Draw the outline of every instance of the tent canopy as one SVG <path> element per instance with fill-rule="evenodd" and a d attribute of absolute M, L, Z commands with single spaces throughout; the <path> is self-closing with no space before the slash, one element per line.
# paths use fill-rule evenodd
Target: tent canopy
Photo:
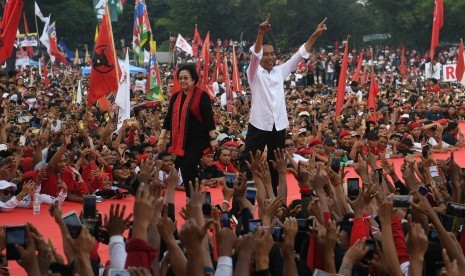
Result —
<path fill-rule="evenodd" d="M 147 70 L 144 68 L 140 68 L 135 66 L 129 65 L 130 74 L 145 73 L 143 74 L 147 73 Z M 91 67 L 83 67 L 81 71 L 81 75 L 83 76 L 86 74 L 90 74 L 91 70 Z M 122 71 L 123 70 L 125 69 L 125 64 L 123 60 L 119 59 L 119 63 Z"/>

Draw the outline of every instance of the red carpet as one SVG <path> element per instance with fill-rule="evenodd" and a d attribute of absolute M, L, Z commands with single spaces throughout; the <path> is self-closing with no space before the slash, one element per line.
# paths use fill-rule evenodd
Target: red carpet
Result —
<path fill-rule="evenodd" d="M 58 252 L 62 253 L 62 242 L 59 230 L 56 224 L 48 213 L 48 205 L 42 205 L 40 215 L 32 215 L 32 209 L 16 209 L 9 213 L 0 213 L 0 225 L 13 225 L 22 224 L 29 222 L 36 226 L 46 239 L 51 238 Z M 107 200 L 97 205 L 98 210 L 104 214 L 108 213 L 111 203 L 118 203 L 125 204 L 128 211 L 133 209 L 134 198 L 127 198 L 120 200 Z M 288 175 L 288 202 L 300 198 L 299 189 L 296 181 L 292 175 Z M 180 209 L 185 205 L 185 197 L 184 192 L 176 192 L 176 213 L 178 221 L 182 221 L 178 214 Z M 210 189 L 213 204 L 219 204 L 223 200 L 220 186 L 216 188 L 210 188 Z M 64 213 L 75 210 L 79 213 L 82 208 L 78 203 L 65 202 L 62 207 Z M 8 263 L 12 275 L 26 275 L 23 269 L 14 261 Z M 455 160 L 461 167 L 465 167 L 465 148 L 455 152 Z M 100 244 L 99 251 L 102 263 L 105 263 L 109 258 L 107 246 Z M 399 176 L 401 179 L 400 166 L 404 159 L 392 159 Z M 450 154 L 434 154 L 435 159 L 447 159 Z M 351 168 L 347 168 L 349 172 L 348 177 L 356 177 L 356 173 Z M 461 128 L 465 129 L 465 124 L 461 124 Z M 182 224 L 178 223 L 178 226 Z"/>

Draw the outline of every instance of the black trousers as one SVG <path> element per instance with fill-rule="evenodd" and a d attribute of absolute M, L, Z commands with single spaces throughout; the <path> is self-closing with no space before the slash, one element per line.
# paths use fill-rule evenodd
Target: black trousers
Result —
<path fill-rule="evenodd" d="M 245 144 L 245 148 L 242 156 L 245 160 L 249 160 L 250 158 L 249 152 L 251 152 L 255 155 L 256 151 L 259 150 L 263 152 L 266 146 L 268 151 L 267 158 L 269 160 L 274 160 L 274 150 L 279 149 L 284 149 L 285 145 L 285 129 L 277 131 L 274 125 L 272 131 L 267 131 L 261 130 L 255 127 L 251 124 L 249 124 Z M 270 166 L 270 171 L 273 189 L 276 196 L 277 194 L 277 188 L 279 181 L 279 175 L 277 171 L 273 168 L 271 164 L 267 164 Z M 244 163 L 241 167 L 241 171 L 247 171 L 248 175 L 251 173 L 248 171 L 247 167 Z"/>
<path fill-rule="evenodd" d="M 175 163 L 175 168 L 181 171 L 183 182 L 187 197 L 190 197 L 189 181 L 191 181 L 194 186 L 195 182 L 195 179 L 198 178 L 198 165 L 205 149 L 209 146 L 209 140 L 197 140 L 195 141 L 188 141 L 185 150 L 185 156 L 177 156 Z"/>

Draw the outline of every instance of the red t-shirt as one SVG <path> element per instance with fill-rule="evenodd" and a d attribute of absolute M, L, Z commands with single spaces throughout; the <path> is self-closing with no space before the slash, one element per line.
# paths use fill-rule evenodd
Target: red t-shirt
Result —
<path fill-rule="evenodd" d="M 70 170 L 66 169 L 60 176 L 62 181 L 67 185 L 68 189 L 68 193 L 75 194 L 81 196 L 88 192 L 88 188 L 87 183 L 83 182 L 84 183 L 78 183 L 74 178 L 74 176 Z M 51 196 L 57 196 L 59 191 L 58 186 L 58 180 L 56 172 L 48 172 L 47 176 L 47 180 L 43 181 L 41 184 L 41 194 L 47 194 Z"/>

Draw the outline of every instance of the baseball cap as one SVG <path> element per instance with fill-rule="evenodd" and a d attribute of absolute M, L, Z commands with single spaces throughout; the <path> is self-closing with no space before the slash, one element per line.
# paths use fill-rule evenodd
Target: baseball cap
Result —
<path fill-rule="evenodd" d="M 336 141 L 331 138 L 327 138 L 325 139 L 324 140 L 324 145 L 333 145 L 337 144 L 334 142 Z"/>
<path fill-rule="evenodd" d="M 117 161 L 113 166 L 113 170 L 117 170 L 122 168 L 125 167 L 130 168 L 130 164 L 129 162 L 125 162 Z"/>

